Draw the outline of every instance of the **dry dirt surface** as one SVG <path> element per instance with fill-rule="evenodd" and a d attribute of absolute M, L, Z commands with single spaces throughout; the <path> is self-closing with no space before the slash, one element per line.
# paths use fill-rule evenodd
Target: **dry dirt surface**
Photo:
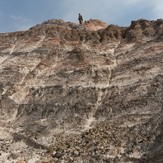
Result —
<path fill-rule="evenodd" d="M 159 19 L 155 21 L 143 20 L 132 21 L 130 27 L 120 27 L 116 25 L 108 24 L 96 19 L 87 21 L 81 25 L 61 20 L 49 20 L 33 27 L 26 31 L 0 34 L 0 162 L 4 163 L 163 163 L 163 20 Z"/>

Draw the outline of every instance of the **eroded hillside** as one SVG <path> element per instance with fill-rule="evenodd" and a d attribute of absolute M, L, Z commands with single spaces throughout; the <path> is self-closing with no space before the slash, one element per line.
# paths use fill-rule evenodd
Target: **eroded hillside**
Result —
<path fill-rule="evenodd" d="M 130 27 L 120 27 L 116 25 L 108 25 L 98 20 L 90 20 L 81 25 L 60 20 L 50 20 L 35 26 L 26 31 L 2 34 L 0 34 L 0 152 L 0 158 L 1 162 L 49 162 L 85 162 L 103 162 L 128 163 L 147 162 L 155 163 L 163 161 L 163 130 L 162 126 L 163 122 L 163 20 L 160 19 L 156 21 L 140 20 L 131 22 Z"/>

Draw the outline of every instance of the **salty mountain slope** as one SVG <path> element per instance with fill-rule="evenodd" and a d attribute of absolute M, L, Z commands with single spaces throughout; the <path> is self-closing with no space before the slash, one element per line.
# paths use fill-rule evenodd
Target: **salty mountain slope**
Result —
<path fill-rule="evenodd" d="M 114 25 L 108 25 L 98 20 L 91 20 L 81 25 L 60 20 L 49 20 L 26 31 L 4 34 L 0 34 L 0 129 L 2 134 L 0 136 L 2 162 L 8 160 L 9 163 L 15 160 L 33 162 L 98 162 L 158 162 L 162 161 L 162 156 L 161 152 L 162 146 L 163 86 L 163 20 L 152 21 L 144 20 L 133 21 L 130 27 L 121 27 Z"/>

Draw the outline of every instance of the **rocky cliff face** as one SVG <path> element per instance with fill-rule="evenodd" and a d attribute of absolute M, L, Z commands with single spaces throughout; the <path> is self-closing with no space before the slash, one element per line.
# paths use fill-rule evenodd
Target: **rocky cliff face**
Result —
<path fill-rule="evenodd" d="M 131 22 L 130 27 L 121 27 L 104 23 L 99 20 L 90 20 L 81 25 L 60 20 L 50 20 L 35 26 L 26 31 L 12 33 L 0 34 L 0 152 L 0 162 L 49 162 L 85 162 L 103 162 L 128 163 L 147 162 L 155 163 L 163 161 L 163 69 L 163 20 L 156 21 L 140 20 Z"/>

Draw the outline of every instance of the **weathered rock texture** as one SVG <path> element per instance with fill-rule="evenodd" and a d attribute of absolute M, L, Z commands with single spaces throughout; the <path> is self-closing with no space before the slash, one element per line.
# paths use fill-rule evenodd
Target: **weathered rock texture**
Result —
<path fill-rule="evenodd" d="M 99 20 L 90 20 L 81 25 L 60 20 L 50 20 L 35 26 L 26 31 L 12 33 L 0 34 L 0 162 L 27 162 L 31 163 L 36 162 L 61 162 L 67 163 L 71 162 L 82 163 L 108 163 L 112 162 L 119 163 L 158 163 L 163 162 L 163 19 L 155 21 L 141 20 L 133 21 L 129 27 L 121 27 L 114 25 L 107 25 Z"/>

